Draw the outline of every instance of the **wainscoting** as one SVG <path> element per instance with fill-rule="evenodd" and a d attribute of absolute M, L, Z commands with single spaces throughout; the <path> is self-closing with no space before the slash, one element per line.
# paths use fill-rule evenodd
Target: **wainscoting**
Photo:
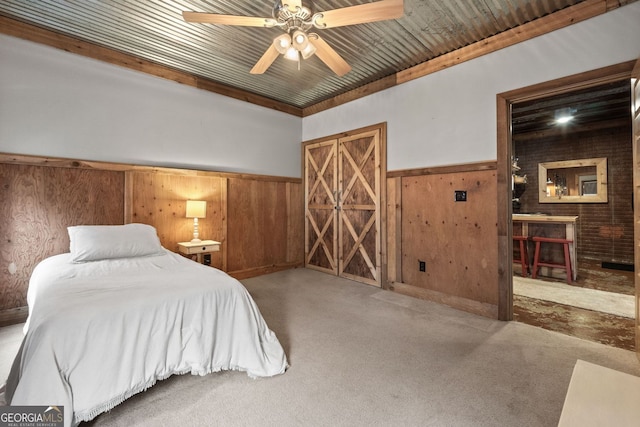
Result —
<path fill-rule="evenodd" d="M 498 318 L 498 289 L 497 214 L 496 201 L 497 193 L 496 162 L 487 162 L 414 170 L 387 172 L 387 208 L 388 274 L 389 288 L 397 292 L 445 304 L 463 310 L 492 318 Z M 466 201 L 455 201 L 455 191 L 466 191 Z M 420 271 L 420 263 L 424 263 L 424 271 Z"/>
<path fill-rule="evenodd" d="M 138 222 L 155 226 L 163 246 L 176 251 L 177 242 L 191 240 L 194 221 L 185 217 L 186 199 L 206 200 L 208 216 L 200 221 L 200 237 L 222 242 L 221 251 L 213 255 L 212 264 L 239 279 L 303 265 L 303 196 L 301 179 L 295 178 L 149 167 L 120 164 L 0 154 L 0 272 L 0 325 L 24 321 L 27 313 L 26 298 L 29 277 L 36 264 L 47 257 L 69 251 L 69 242 L 66 227 L 73 225 L 119 224 Z"/>
<path fill-rule="evenodd" d="M 177 242 L 190 240 L 193 221 L 184 217 L 187 199 L 207 200 L 207 216 L 200 221 L 201 237 L 222 242 L 221 251 L 212 257 L 212 265 L 240 279 L 304 265 L 304 194 L 301 179 L 293 178 L 163 168 L 0 154 L 0 204 L 4 220 L 0 224 L 0 324 L 14 323 L 25 319 L 28 280 L 35 265 L 46 257 L 68 251 L 67 226 L 82 224 L 119 224 L 133 222 L 147 223 L 156 227 L 163 246 L 175 251 Z M 385 288 L 492 318 L 498 318 L 497 185 L 495 161 L 415 170 L 393 171 L 387 173 L 387 196 L 386 253 L 383 260 L 387 268 Z M 456 202 L 453 195 L 456 190 L 466 191 L 466 202 Z M 425 262 L 425 272 L 419 271 L 419 261 Z"/>

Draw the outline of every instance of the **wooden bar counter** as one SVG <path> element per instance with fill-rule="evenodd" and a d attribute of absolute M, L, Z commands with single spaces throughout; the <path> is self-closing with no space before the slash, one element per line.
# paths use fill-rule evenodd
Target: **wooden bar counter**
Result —
<path fill-rule="evenodd" d="M 577 245 L 577 229 L 576 225 L 578 216 L 560 216 L 537 214 L 513 214 L 512 217 L 514 231 L 514 235 L 519 235 L 518 231 L 518 224 L 521 228 L 521 235 L 531 237 L 537 236 L 544 237 L 557 237 L 572 240 L 573 243 L 569 245 L 571 262 L 573 273 L 573 280 L 576 280 L 578 270 L 576 249 Z M 550 227 L 548 232 L 544 224 L 564 226 L 564 235 L 555 235 Z"/>

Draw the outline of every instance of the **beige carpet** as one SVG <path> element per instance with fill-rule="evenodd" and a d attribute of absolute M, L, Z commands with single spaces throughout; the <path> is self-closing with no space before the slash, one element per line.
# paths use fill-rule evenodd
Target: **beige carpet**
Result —
<path fill-rule="evenodd" d="M 514 276 L 513 281 L 513 294 L 572 306 L 611 314 L 623 317 L 631 318 L 635 318 L 635 297 L 621 294 L 573 286 L 559 282 L 551 282 L 531 279 L 518 276 Z"/>
<path fill-rule="evenodd" d="M 91 422 L 91 426 L 279 426 L 454 426 L 459 427 L 506 426 L 557 426 L 573 370 L 577 359 L 640 376 L 640 366 L 634 353 L 515 322 L 501 322 L 306 269 L 295 269 L 243 280 L 270 327 L 277 335 L 287 353 L 291 367 L 285 374 L 271 378 L 253 380 L 240 372 L 225 372 L 201 377 L 188 375 L 172 377 L 137 395 Z M 17 327 L 0 334 L 0 350 L 8 343 L 18 343 L 22 331 Z"/>
<path fill-rule="evenodd" d="M 640 423 L 640 378 L 580 360 L 578 360 L 574 369 L 561 415 L 558 427 L 598 427 L 605 426 L 628 427 L 637 427 Z"/>

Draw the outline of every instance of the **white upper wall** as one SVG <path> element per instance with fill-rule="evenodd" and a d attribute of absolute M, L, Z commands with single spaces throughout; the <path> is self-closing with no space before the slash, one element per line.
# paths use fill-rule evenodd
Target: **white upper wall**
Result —
<path fill-rule="evenodd" d="M 176 167 L 256 173 L 300 177 L 300 142 L 383 122 L 388 122 L 388 170 L 395 170 L 492 160 L 496 160 L 496 94 L 569 75 L 595 69 L 640 57 L 640 2 L 636 2 L 600 16 L 504 49 L 303 119 L 177 83 L 8 36 L 0 35 L 0 152 Z"/>
<path fill-rule="evenodd" d="M 146 74 L 4 35 L 0 35 L 0 152 L 184 168 L 242 172 L 295 177 L 300 177 L 300 147 L 302 122 L 300 118 Z"/>
<path fill-rule="evenodd" d="M 303 140 L 309 140 L 387 121 L 388 171 L 492 160 L 497 159 L 497 143 L 496 94 L 538 83 L 635 59 L 640 57 L 640 2 L 636 2 L 600 16 L 527 41 L 412 81 L 310 116 L 303 119 Z"/>

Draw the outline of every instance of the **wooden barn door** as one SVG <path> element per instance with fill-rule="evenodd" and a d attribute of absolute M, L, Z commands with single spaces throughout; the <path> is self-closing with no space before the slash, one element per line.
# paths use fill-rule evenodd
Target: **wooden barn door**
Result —
<path fill-rule="evenodd" d="M 307 267 L 334 274 L 338 274 L 337 255 L 337 177 L 337 139 L 306 145 L 304 153 L 305 185 L 305 263 Z"/>
<path fill-rule="evenodd" d="M 346 133 L 341 136 L 305 144 L 305 187 L 306 191 L 305 264 L 309 267 L 376 286 L 382 286 L 383 269 L 382 260 L 382 229 L 384 210 L 384 178 L 386 174 L 386 163 L 384 138 L 385 125 L 378 126 Z"/>
<path fill-rule="evenodd" d="M 339 275 L 370 284 L 380 286 L 380 271 L 381 267 L 380 252 L 380 181 L 380 143 L 379 132 L 372 131 L 339 139 L 338 164 L 339 177 L 338 181 L 339 265 Z"/>

